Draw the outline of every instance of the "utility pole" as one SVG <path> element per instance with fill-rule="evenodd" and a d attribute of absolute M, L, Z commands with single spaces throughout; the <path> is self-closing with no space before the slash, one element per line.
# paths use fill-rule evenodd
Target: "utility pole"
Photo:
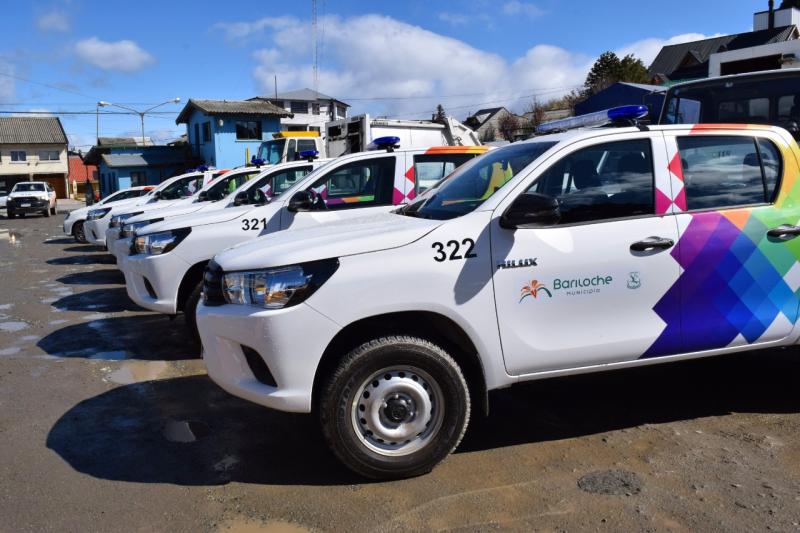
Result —
<path fill-rule="evenodd" d="M 313 65 L 312 69 L 313 87 L 316 97 L 319 87 L 319 72 L 318 68 L 319 56 L 319 40 L 317 32 L 317 0 L 312 0 L 312 31 L 313 53 Z"/>

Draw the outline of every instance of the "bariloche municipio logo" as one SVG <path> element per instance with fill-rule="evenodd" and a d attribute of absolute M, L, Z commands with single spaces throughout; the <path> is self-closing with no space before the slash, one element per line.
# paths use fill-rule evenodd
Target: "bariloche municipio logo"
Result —
<path fill-rule="evenodd" d="M 552 298 L 552 294 L 548 288 L 537 280 L 533 279 L 529 284 L 524 285 L 521 291 L 521 295 L 520 302 L 530 295 L 534 298 L 538 298 L 539 294 L 546 294 L 550 298 Z"/>

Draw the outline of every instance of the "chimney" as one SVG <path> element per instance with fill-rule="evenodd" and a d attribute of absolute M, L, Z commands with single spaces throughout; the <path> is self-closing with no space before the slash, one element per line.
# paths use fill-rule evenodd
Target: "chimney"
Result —
<path fill-rule="evenodd" d="M 775 26 L 774 0 L 769 0 L 768 5 L 769 3 L 768 25 L 768 29 L 773 29 Z"/>

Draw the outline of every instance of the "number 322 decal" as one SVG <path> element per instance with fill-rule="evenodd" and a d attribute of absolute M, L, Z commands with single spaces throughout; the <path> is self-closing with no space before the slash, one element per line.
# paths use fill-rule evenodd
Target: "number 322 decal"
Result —
<path fill-rule="evenodd" d="M 262 230 L 266 229 L 267 223 L 266 218 L 259 219 L 255 218 L 241 220 L 242 226 L 242 230 L 245 231 L 253 230 L 254 231 Z"/>
<path fill-rule="evenodd" d="M 451 240 L 446 243 L 446 245 L 440 242 L 436 242 L 432 243 L 432 248 L 436 250 L 436 254 L 433 259 L 438 262 L 443 262 L 447 260 L 459 260 L 473 258 L 477 257 L 477 254 L 473 253 L 475 243 L 473 239 L 465 238 L 460 243 L 456 240 Z M 466 249 L 463 256 L 459 255 L 460 247 L 463 245 Z M 450 248 L 451 250 L 449 256 L 445 249 Z"/>

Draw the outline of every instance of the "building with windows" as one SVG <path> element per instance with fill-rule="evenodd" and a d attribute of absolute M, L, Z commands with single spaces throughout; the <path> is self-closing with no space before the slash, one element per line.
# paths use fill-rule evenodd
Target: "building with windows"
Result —
<path fill-rule="evenodd" d="M 187 124 L 188 143 L 194 156 L 206 165 L 221 168 L 240 166 L 247 163 L 252 156 L 256 154 L 261 142 L 272 138 L 272 134 L 281 130 L 281 118 L 292 118 L 292 113 L 274 105 L 268 101 L 259 99 L 243 100 L 204 100 L 190 99 L 177 118 L 176 124 Z"/>
<path fill-rule="evenodd" d="M 132 186 L 155 185 L 168 178 L 177 175 L 199 163 L 186 146 L 154 146 L 146 136 L 143 144 L 141 138 L 118 138 L 100 137 L 96 146 L 92 147 L 83 160 L 85 165 L 96 165 L 101 195 L 104 197 L 112 193 Z"/>
<path fill-rule="evenodd" d="M 268 101 L 292 115 L 281 118 L 281 130 L 286 131 L 316 131 L 323 135 L 325 131 L 324 123 L 334 120 L 347 118 L 349 105 L 335 98 L 307 88 L 279 93 L 275 96 L 259 96 L 249 99 L 249 101 Z"/>
<path fill-rule="evenodd" d="M 14 184 L 21 181 L 47 181 L 56 192 L 58 198 L 67 198 L 69 193 L 67 179 L 68 173 L 67 138 L 60 121 L 57 117 L 0 117 L 0 188 L 10 191 Z"/>

